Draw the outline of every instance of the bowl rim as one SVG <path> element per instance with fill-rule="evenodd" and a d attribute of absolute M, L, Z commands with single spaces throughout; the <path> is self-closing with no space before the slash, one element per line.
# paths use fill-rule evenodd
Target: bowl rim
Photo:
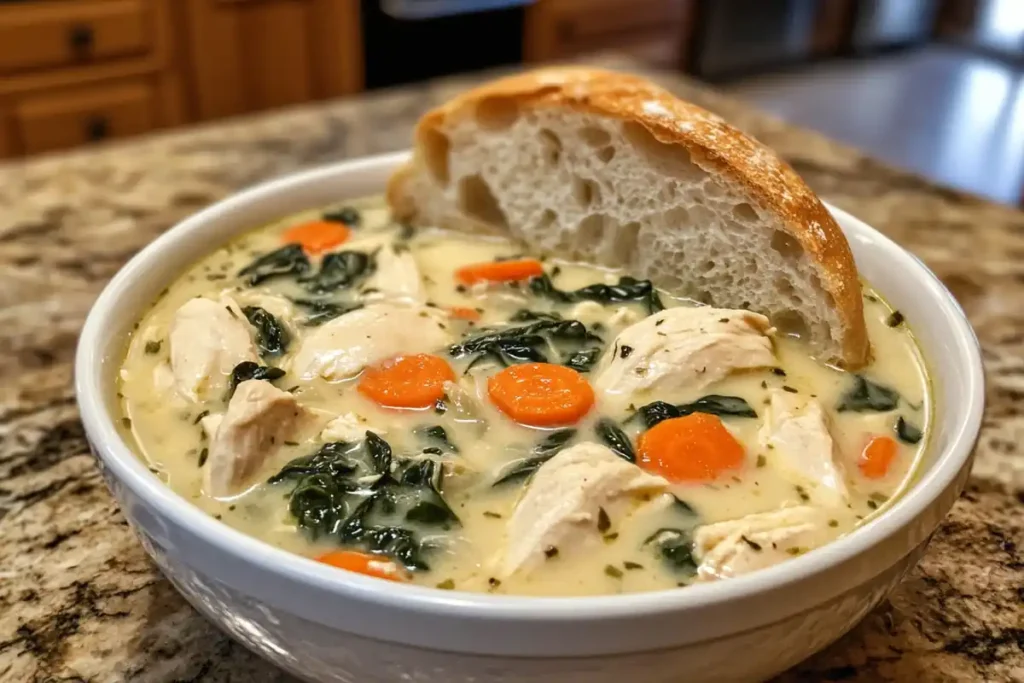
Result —
<path fill-rule="evenodd" d="M 827 552 L 811 552 L 778 565 L 724 581 L 692 585 L 687 588 L 600 596 L 541 597 L 447 591 L 411 584 L 397 584 L 337 570 L 242 533 L 206 514 L 159 480 L 136 455 L 118 431 L 104 395 L 103 376 L 109 369 L 102 352 L 105 331 L 112 328 L 122 295 L 147 276 L 151 266 L 164 249 L 192 233 L 203 232 L 208 223 L 271 194 L 283 193 L 344 171 L 355 173 L 396 167 L 410 155 L 407 151 L 343 161 L 294 173 L 249 187 L 209 206 L 173 226 L 141 250 L 118 271 L 95 301 L 81 332 L 75 358 L 75 390 L 83 424 L 99 460 L 124 485 L 175 524 L 241 561 L 258 564 L 267 573 L 337 595 L 398 609 L 460 617 L 503 621 L 529 619 L 562 622 L 625 618 L 643 614 L 681 612 L 735 602 L 809 579 L 864 553 L 886 541 L 927 511 L 968 465 L 981 423 L 984 400 L 984 378 L 979 342 L 960 305 L 924 263 L 878 231 L 844 211 L 825 203 L 848 237 L 865 236 L 881 244 L 908 276 L 913 273 L 930 298 L 938 302 L 955 341 L 955 355 L 966 362 L 965 416 L 934 463 L 894 504 L 859 528 L 827 545 Z M 943 369 L 931 366 L 933 374 Z"/>

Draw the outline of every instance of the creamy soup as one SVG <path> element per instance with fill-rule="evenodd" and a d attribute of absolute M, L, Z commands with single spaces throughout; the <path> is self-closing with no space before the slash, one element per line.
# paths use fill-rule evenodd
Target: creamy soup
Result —
<path fill-rule="evenodd" d="M 378 197 L 288 218 L 245 235 L 199 261 L 161 295 L 133 332 L 120 375 L 122 421 L 146 462 L 171 488 L 223 522 L 271 544 L 345 569 L 446 589 L 544 595 L 583 595 L 662 589 L 735 576 L 798 556 L 853 530 L 898 495 L 909 482 L 929 424 L 928 384 L 922 359 L 902 316 L 866 287 L 863 296 L 874 361 L 854 375 L 816 361 L 800 339 L 782 335 L 757 313 L 701 307 L 618 271 L 531 253 L 509 240 L 397 226 Z"/>

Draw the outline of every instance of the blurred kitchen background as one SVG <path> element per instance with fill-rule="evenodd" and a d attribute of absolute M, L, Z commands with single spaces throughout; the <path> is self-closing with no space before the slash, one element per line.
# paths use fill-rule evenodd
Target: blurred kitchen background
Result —
<path fill-rule="evenodd" d="M 0 0 L 0 159 L 55 151 L 194 122 L 217 119 L 485 68 L 571 60 L 599 52 L 626 55 L 648 67 L 678 71 L 708 82 L 790 122 L 817 130 L 940 183 L 1008 203 L 1024 203 L 1024 0 Z"/>

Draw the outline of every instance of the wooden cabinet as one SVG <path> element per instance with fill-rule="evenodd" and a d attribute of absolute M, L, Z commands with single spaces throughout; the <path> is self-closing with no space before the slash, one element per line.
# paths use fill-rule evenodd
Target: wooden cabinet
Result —
<path fill-rule="evenodd" d="M 0 13 L 0 74 L 71 65 L 93 63 L 146 52 L 152 45 L 152 27 L 149 9 L 142 0 L 86 0 L 79 2 L 44 2 L 13 6 Z"/>
<path fill-rule="evenodd" d="M 362 88 L 363 64 L 358 2 L 354 0 L 181 0 L 184 17 L 188 72 L 196 115 L 202 120 L 356 92 Z"/>
<path fill-rule="evenodd" d="M 527 11 L 524 41 L 524 54 L 527 61 L 536 62 L 565 59 L 588 53 L 612 50 L 630 55 L 649 64 L 665 67 L 677 67 L 682 65 L 693 22 L 695 6 L 694 0 L 537 0 Z"/>
<path fill-rule="evenodd" d="M 171 10 L 180 0 L 50 0 L 28 3 L 0 4 L 0 157 L 49 151 L 143 132 L 180 123 L 186 118 L 175 51 Z"/>
<path fill-rule="evenodd" d="M 14 129 L 24 152 L 30 154 L 44 152 L 146 132 L 156 127 L 159 119 L 156 103 L 156 94 L 152 84 L 143 79 L 67 90 L 62 92 L 42 94 L 23 98 L 14 109 Z"/>

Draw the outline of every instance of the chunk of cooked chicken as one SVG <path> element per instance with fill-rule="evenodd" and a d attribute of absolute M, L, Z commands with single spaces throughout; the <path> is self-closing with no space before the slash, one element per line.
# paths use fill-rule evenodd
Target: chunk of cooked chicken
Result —
<path fill-rule="evenodd" d="M 366 288 L 376 290 L 368 295 L 385 299 L 401 300 L 410 303 L 422 303 L 427 300 L 420 272 L 413 254 L 409 250 L 396 251 L 391 244 L 385 244 L 376 254 L 376 271 L 367 281 Z"/>
<path fill-rule="evenodd" d="M 372 426 L 363 418 L 351 412 L 336 416 L 325 425 L 320 434 L 321 440 L 325 442 L 339 442 L 355 443 L 363 440 L 367 431 L 372 431 L 380 436 L 387 432 L 376 426 Z"/>
<path fill-rule="evenodd" d="M 769 366 L 775 363 L 770 335 L 774 331 L 766 317 L 749 311 L 698 307 L 676 307 L 654 314 L 624 329 L 602 356 L 595 375 L 595 386 L 613 404 L 631 402 L 636 393 L 657 390 L 663 393 L 699 389 L 725 377 L 733 371 Z"/>
<path fill-rule="evenodd" d="M 215 393 L 218 399 L 227 384 L 227 380 L 235 366 L 244 361 L 257 361 L 257 352 L 250 336 L 250 329 L 243 317 L 239 318 L 230 303 L 223 303 L 204 298 L 193 298 L 181 306 L 175 314 L 169 329 L 170 361 L 177 390 L 184 397 L 192 401 L 205 400 Z"/>
<path fill-rule="evenodd" d="M 436 309 L 423 306 L 412 306 L 386 302 L 379 302 L 347 313 L 324 324 L 303 340 L 291 363 L 292 372 L 306 381 L 318 376 L 331 380 L 340 380 L 354 376 L 367 366 L 398 355 L 435 351 L 444 347 L 451 342 L 444 315 Z"/>
<path fill-rule="evenodd" d="M 647 473 L 616 455 L 606 447 L 590 441 L 566 448 L 541 466 L 536 472 L 509 520 L 500 571 L 504 577 L 520 571 L 529 571 L 544 561 L 545 550 L 556 547 L 562 556 L 572 548 L 600 538 L 603 509 L 609 521 L 619 521 L 630 512 L 628 503 L 638 501 L 643 497 L 666 490 L 668 482 L 660 477 Z"/>
<path fill-rule="evenodd" d="M 843 467 L 838 457 L 837 447 L 830 433 L 826 414 L 818 401 L 776 389 L 771 391 L 764 424 L 759 433 L 759 441 L 766 459 L 777 465 L 780 471 L 806 485 L 808 493 L 816 503 L 829 506 L 845 504 L 848 496 Z"/>
<path fill-rule="evenodd" d="M 822 519 L 822 511 L 809 506 L 794 506 L 702 526 L 696 530 L 694 545 L 695 555 L 699 561 L 698 574 L 701 579 L 719 579 L 732 577 L 776 564 L 788 558 L 816 547 L 826 540 L 825 526 Z"/>
<path fill-rule="evenodd" d="M 247 380 L 238 385 L 216 430 L 210 445 L 204 475 L 204 492 L 214 497 L 228 497 L 239 493 L 251 484 L 254 475 L 283 442 L 291 438 L 298 429 L 305 412 L 294 396 L 262 380 Z"/>

